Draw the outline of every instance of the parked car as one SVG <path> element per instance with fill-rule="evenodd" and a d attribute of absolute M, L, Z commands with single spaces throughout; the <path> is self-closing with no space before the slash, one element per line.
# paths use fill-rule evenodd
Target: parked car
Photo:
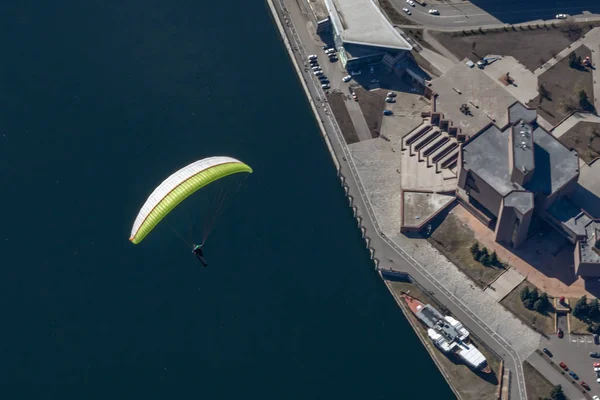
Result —
<path fill-rule="evenodd" d="M 599 337 L 598 334 L 593 334 L 593 339 L 595 344 L 598 344 L 599 340 L 598 341 Z"/>
<path fill-rule="evenodd" d="M 557 336 L 560 338 L 563 338 L 564 334 L 561 328 L 558 328 L 557 332 Z"/>
<path fill-rule="evenodd" d="M 387 110 L 387 109 L 383 111 L 383 115 L 389 116 L 393 114 L 393 113 L 391 110 Z"/>
<path fill-rule="evenodd" d="M 316 76 L 320 76 L 323 75 L 323 71 L 319 70 L 318 71 L 314 71 L 314 75 Z"/>
<path fill-rule="evenodd" d="M 310 60 L 317 60 L 318 56 L 317 58 L 317 55 L 309 55 L 308 58 Z"/>
<path fill-rule="evenodd" d="M 553 357 L 553 355 L 547 348 L 543 348 L 543 352 L 549 357 Z"/>
<path fill-rule="evenodd" d="M 568 14 L 557 14 L 555 18 L 558 19 L 564 19 L 568 18 Z"/>
<path fill-rule="evenodd" d="M 355 92 L 354 93 L 353 91 L 352 96 L 355 101 L 358 101 L 358 98 Z"/>
<path fill-rule="evenodd" d="M 590 351 L 589 356 L 595 358 L 600 358 L 600 353 L 596 352 L 591 352 Z"/>
<path fill-rule="evenodd" d="M 592 396 L 592 399 L 595 400 L 600 400 L 600 396 L 599 398 L 597 395 Z"/>
<path fill-rule="evenodd" d="M 395 103 L 396 100 L 394 98 L 390 97 L 386 97 L 385 100 L 388 103 Z"/>
<path fill-rule="evenodd" d="M 329 61 L 333 63 L 333 62 L 337 62 L 338 60 L 339 59 L 335 56 L 331 57 L 329 57 Z"/>
<path fill-rule="evenodd" d="M 330 48 L 326 50 L 325 49 L 325 53 L 329 55 L 331 54 L 335 54 L 336 50 L 334 48 Z"/>
<path fill-rule="evenodd" d="M 320 83 L 323 84 L 328 84 L 330 83 L 329 79 L 325 78 L 327 79 L 324 79 L 320 80 Z"/>
<path fill-rule="evenodd" d="M 431 9 L 427 12 L 429 12 L 429 14 L 434 15 L 439 15 L 439 10 L 435 9 Z"/>
<path fill-rule="evenodd" d="M 412 0 L 406 0 L 406 3 L 414 7 L 415 6 L 415 2 Z"/>
<path fill-rule="evenodd" d="M 388 92 L 387 95 L 387 97 L 395 97 L 397 96 L 395 92 Z"/>
<path fill-rule="evenodd" d="M 323 84 L 321 85 L 322 89 L 327 90 L 331 89 L 330 88 L 330 85 L 328 84 Z"/>
<path fill-rule="evenodd" d="M 600 372 L 595 372 L 596 374 L 596 378 L 597 378 L 596 380 L 599 384 L 600 382 Z"/>
<path fill-rule="evenodd" d="M 351 75 L 347 75 L 342 78 L 343 82 L 349 82 L 352 78 L 352 76 Z"/>
<path fill-rule="evenodd" d="M 573 379 L 578 380 L 579 378 L 577 374 L 572 371 L 569 371 L 569 374 Z"/>
<path fill-rule="evenodd" d="M 351 76 L 356 76 L 361 75 L 362 71 L 358 70 L 359 71 L 352 71 L 350 72 Z"/>
<path fill-rule="evenodd" d="M 600 372 L 600 363 L 598 362 L 597 362 L 593 364 L 594 370 L 596 372 Z"/>
<path fill-rule="evenodd" d="M 312 67 L 311 67 L 313 71 L 317 71 L 321 70 L 321 67 L 319 66 L 314 66 Z"/>
<path fill-rule="evenodd" d="M 405 6 L 402 10 L 409 15 L 411 15 L 411 11 L 407 8 Z"/>
<path fill-rule="evenodd" d="M 559 365 L 563 370 L 568 371 L 569 369 L 567 365 L 563 362 L 560 362 Z"/>
<path fill-rule="evenodd" d="M 586 382 L 585 381 L 581 381 L 580 383 L 582 387 L 583 387 L 587 390 L 588 390 L 589 392 L 590 388 Z"/>

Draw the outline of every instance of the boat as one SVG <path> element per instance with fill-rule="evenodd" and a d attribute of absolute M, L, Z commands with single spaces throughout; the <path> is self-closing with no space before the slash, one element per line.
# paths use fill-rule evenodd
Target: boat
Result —
<path fill-rule="evenodd" d="M 486 374 L 491 373 L 491 369 L 488 365 L 485 357 L 469 340 L 470 332 L 465 328 L 461 322 L 450 316 L 444 316 L 432 306 L 428 304 L 424 304 L 407 293 L 403 293 L 402 296 L 409 308 L 413 313 L 427 328 L 428 337 L 436 346 L 441 351 L 446 354 L 453 354 L 457 356 L 469 367 L 474 370 L 479 371 Z"/>

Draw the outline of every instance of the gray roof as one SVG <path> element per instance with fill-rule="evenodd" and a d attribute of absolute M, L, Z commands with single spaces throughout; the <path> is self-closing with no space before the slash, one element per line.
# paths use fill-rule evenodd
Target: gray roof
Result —
<path fill-rule="evenodd" d="M 586 240 L 582 240 L 580 243 L 580 258 L 581 262 L 588 263 L 600 263 L 600 253 L 598 238 L 600 228 L 600 224 L 596 222 L 590 222 L 586 228 L 586 232 L 587 236 Z"/>
<path fill-rule="evenodd" d="M 508 136 L 512 129 L 500 131 L 496 126 L 492 125 L 463 145 L 463 168 L 471 171 L 485 181 L 501 195 L 505 196 L 512 191 L 523 189 L 517 184 L 512 182 L 508 159 Z M 548 196 L 555 192 L 572 179 L 578 176 L 578 158 L 575 152 L 570 151 L 555 138 L 541 127 L 537 127 L 533 132 L 534 147 L 533 151 L 535 166 L 534 174 L 529 182 L 525 185 L 526 189 L 536 193 L 541 193 Z"/>
<path fill-rule="evenodd" d="M 504 198 L 504 202 L 505 206 L 514 208 L 522 214 L 524 214 L 528 212 L 534 208 L 534 197 L 533 193 L 525 191 L 514 191 Z"/>
<path fill-rule="evenodd" d="M 434 327 L 438 321 L 443 320 L 443 315 L 430 305 L 428 304 L 422 307 L 416 314 L 418 318 L 430 328 Z"/>
<path fill-rule="evenodd" d="M 410 50 L 413 48 L 390 23 L 382 12 L 373 0 L 325 0 L 326 5 L 331 19 L 335 29 L 341 36 L 344 42 L 363 45 L 405 50 Z"/>
<path fill-rule="evenodd" d="M 534 150 L 532 134 L 533 130 L 530 124 L 522 123 L 524 124 L 517 124 L 512 127 L 513 143 L 512 149 L 514 166 L 525 174 L 532 171 L 535 167 L 534 156 Z"/>
<path fill-rule="evenodd" d="M 586 227 L 592 220 L 589 216 L 582 212 L 581 209 L 574 204 L 567 198 L 563 197 L 552 204 L 547 211 L 568 230 L 581 237 L 586 235 Z"/>
<path fill-rule="evenodd" d="M 504 196 L 515 189 L 519 189 L 521 187 L 512 183 L 508 165 L 508 133 L 511 131 L 508 129 L 503 132 L 495 125 L 491 125 L 480 134 L 474 137 L 463 145 L 463 168 L 470 170 L 476 174 L 493 188 L 501 195 Z"/>
<path fill-rule="evenodd" d="M 515 123 L 522 120 L 528 123 L 532 123 L 537 117 L 537 110 L 528 108 L 520 102 L 516 102 L 509 107 L 509 123 Z"/>
<path fill-rule="evenodd" d="M 532 179 L 526 186 L 527 189 L 537 193 L 541 193 L 549 195 L 555 192 L 579 174 L 578 156 L 575 152 L 568 149 L 554 137 L 542 128 L 539 127 L 533 131 L 533 137 L 535 145 L 534 151 L 535 163 L 535 171 Z"/>

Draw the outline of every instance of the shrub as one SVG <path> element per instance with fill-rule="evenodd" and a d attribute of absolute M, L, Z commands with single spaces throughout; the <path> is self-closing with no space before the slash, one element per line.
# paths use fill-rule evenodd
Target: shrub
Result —
<path fill-rule="evenodd" d="M 586 318 L 589 313 L 588 312 L 587 298 L 584 294 L 576 303 L 574 308 L 573 311 L 573 315 L 578 318 L 582 319 Z"/>
<path fill-rule="evenodd" d="M 470 248 L 470 252 L 475 259 L 480 250 L 478 241 L 477 243 L 476 241 Z"/>
<path fill-rule="evenodd" d="M 529 298 L 530 291 L 528 286 L 524 286 L 520 293 L 521 302 L 522 301 L 524 301 Z"/>

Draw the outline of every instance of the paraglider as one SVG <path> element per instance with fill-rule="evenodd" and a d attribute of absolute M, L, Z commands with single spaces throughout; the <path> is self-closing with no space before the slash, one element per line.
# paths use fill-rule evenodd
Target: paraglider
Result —
<path fill-rule="evenodd" d="M 194 245 L 192 252 L 193 252 L 202 264 L 205 267 L 209 266 L 208 265 L 204 258 L 203 249 L 202 251 L 203 245 Z"/>
<path fill-rule="evenodd" d="M 230 157 L 219 156 L 199 160 L 175 172 L 160 184 L 150 195 L 139 212 L 134 222 L 129 240 L 135 244 L 140 243 L 159 223 L 165 217 L 184 200 L 198 190 L 211 183 L 233 174 L 242 173 L 252 173 L 252 168 L 240 161 Z M 205 265 L 200 244 L 199 253 Z M 194 246 L 194 254 L 198 255 Z"/>

